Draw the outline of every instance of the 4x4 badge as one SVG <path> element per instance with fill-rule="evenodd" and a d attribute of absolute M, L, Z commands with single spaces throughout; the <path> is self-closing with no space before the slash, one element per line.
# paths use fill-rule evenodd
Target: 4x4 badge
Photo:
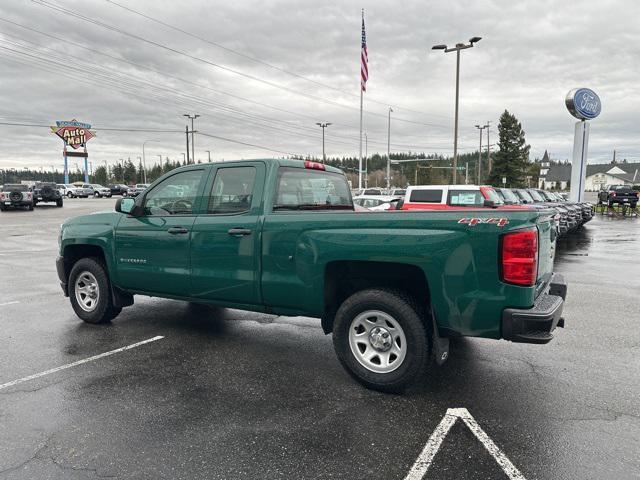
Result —
<path fill-rule="evenodd" d="M 458 223 L 463 224 L 467 224 L 471 226 L 474 226 L 481 223 L 486 224 L 494 224 L 498 226 L 498 227 L 502 227 L 508 224 L 509 222 L 507 218 L 463 218 L 458 221 Z"/>

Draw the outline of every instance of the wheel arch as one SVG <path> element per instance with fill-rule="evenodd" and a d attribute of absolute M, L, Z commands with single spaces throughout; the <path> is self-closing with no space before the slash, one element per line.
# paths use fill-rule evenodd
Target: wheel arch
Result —
<path fill-rule="evenodd" d="M 333 261 L 326 265 L 324 277 L 324 311 L 321 320 L 321 324 L 325 334 L 331 333 L 336 312 L 342 303 L 351 295 L 362 290 L 372 288 L 383 288 L 402 291 L 412 296 L 425 311 L 430 310 L 431 300 L 429 285 L 425 272 L 417 265 L 392 262 L 366 261 Z"/>

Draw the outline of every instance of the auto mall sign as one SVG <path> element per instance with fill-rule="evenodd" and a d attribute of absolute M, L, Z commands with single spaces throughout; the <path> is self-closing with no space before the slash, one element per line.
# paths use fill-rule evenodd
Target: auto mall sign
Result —
<path fill-rule="evenodd" d="M 594 91 L 587 88 L 577 88 L 570 90 L 565 99 L 565 103 L 570 113 L 575 117 L 581 120 L 590 120 L 596 118 L 601 112 L 601 102 L 599 97 Z"/>
<path fill-rule="evenodd" d="M 75 149 L 85 146 L 88 141 L 95 136 L 95 132 L 91 130 L 91 125 L 86 123 L 79 122 L 74 119 L 70 121 L 57 121 L 55 126 L 51 127 L 52 131 L 64 141 L 66 145 L 70 146 Z"/>

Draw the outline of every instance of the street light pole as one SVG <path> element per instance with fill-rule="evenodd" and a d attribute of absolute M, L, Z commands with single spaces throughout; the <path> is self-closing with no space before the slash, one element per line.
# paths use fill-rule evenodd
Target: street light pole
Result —
<path fill-rule="evenodd" d="M 208 161 L 210 164 L 211 160 L 211 152 L 210 150 L 206 150 L 206 152 L 208 155 Z"/>
<path fill-rule="evenodd" d="M 195 164 L 195 156 L 194 137 L 195 132 L 194 125 L 194 120 L 201 116 L 198 114 L 193 114 L 195 115 L 187 114 L 183 114 L 183 116 L 184 116 L 191 120 L 191 147 L 192 153 L 191 157 L 192 157 L 190 162 Z"/>
<path fill-rule="evenodd" d="M 327 122 L 321 123 L 322 122 L 318 122 L 315 124 L 322 128 L 322 147 L 323 163 L 326 163 L 325 146 L 325 128 L 332 124 Z"/>
<path fill-rule="evenodd" d="M 388 191 L 390 188 L 390 124 L 391 114 L 393 111 L 391 107 L 389 107 L 388 114 L 388 129 L 387 162 L 387 180 L 386 185 Z"/>
<path fill-rule="evenodd" d="M 458 115 L 459 93 L 459 83 L 460 61 L 460 51 L 468 48 L 472 48 L 474 44 L 481 40 L 481 37 L 476 36 L 469 39 L 469 44 L 459 43 L 449 49 L 446 45 L 436 45 L 431 48 L 434 50 L 443 50 L 445 53 L 456 52 L 456 84 L 455 107 L 454 143 L 453 164 L 453 184 L 456 184 L 457 178 L 457 162 L 458 156 L 457 152 L 458 134 Z"/>
<path fill-rule="evenodd" d="M 487 125 L 482 126 L 478 125 L 474 125 L 479 131 L 480 140 L 479 147 L 478 159 L 477 176 L 477 180 L 479 186 L 481 183 L 481 174 L 482 152 L 482 144 L 483 130 L 489 126 Z"/>

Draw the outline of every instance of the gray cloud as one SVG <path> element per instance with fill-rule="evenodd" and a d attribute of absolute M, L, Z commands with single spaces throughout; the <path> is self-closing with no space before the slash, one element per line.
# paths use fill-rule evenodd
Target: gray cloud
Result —
<path fill-rule="evenodd" d="M 276 88 L 52 10 L 31 2 L 4 0 L 0 17 L 67 40 L 63 43 L 0 21 L 0 121 L 53 124 L 54 120 L 75 118 L 94 124 L 99 136 L 88 144 L 93 163 L 140 156 L 143 140 L 154 139 L 146 148 L 152 160 L 159 154 L 177 159 L 184 150 L 184 133 L 109 132 L 99 127 L 123 127 L 184 130 L 183 112 L 198 112 L 197 129 L 210 134 L 293 153 L 320 155 L 320 133 L 315 121 L 333 122 L 327 131 L 328 155 L 357 155 L 360 7 L 365 6 L 371 75 L 365 100 L 369 152 L 386 151 L 386 103 L 395 104 L 393 117 L 415 123 L 392 120 L 392 149 L 451 153 L 455 68 L 455 55 L 429 50 L 434 43 L 454 44 L 475 35 L 484 37 L 476 48 L 462 52 L 460 122 L 460 146 L 473 151 L 478 141 L 475 124 L 491 120 L 494 125 L 505 108 L 520 118 L 535 158 L 548 149 L 554 158 L 570 158 L 574 123 L 562 103 L 568 89 L 586 85 L 600 93 L 604 110 L 591 129 L 590 162 L 607 161 L 615 147 L 621 158 L 640 160 L 640 131 L 634 119 L 640 100 L 635 83 L 640 73 L 640 34 L 636 25 L 640 9 L 635 1 L 419 2 L 332 2 L 272 1 L 268 2 L 140 1 L 126 5 L 224 46 L 335 88 L 326 88 L 234 54 L 142 18 L 104 1 L 46 0 L 125 31 L 281 86 Z M 61 165 L 61 142 L 44 128 L 0 127 L 0 167 Z M 213 159 L 273 156 L 271 151 L 198 136 L 196 158 L 206 159 L 205 150 L 211 150 Z M 69 44 L 74 42 L 140 66 L 135 66 Z"/>

